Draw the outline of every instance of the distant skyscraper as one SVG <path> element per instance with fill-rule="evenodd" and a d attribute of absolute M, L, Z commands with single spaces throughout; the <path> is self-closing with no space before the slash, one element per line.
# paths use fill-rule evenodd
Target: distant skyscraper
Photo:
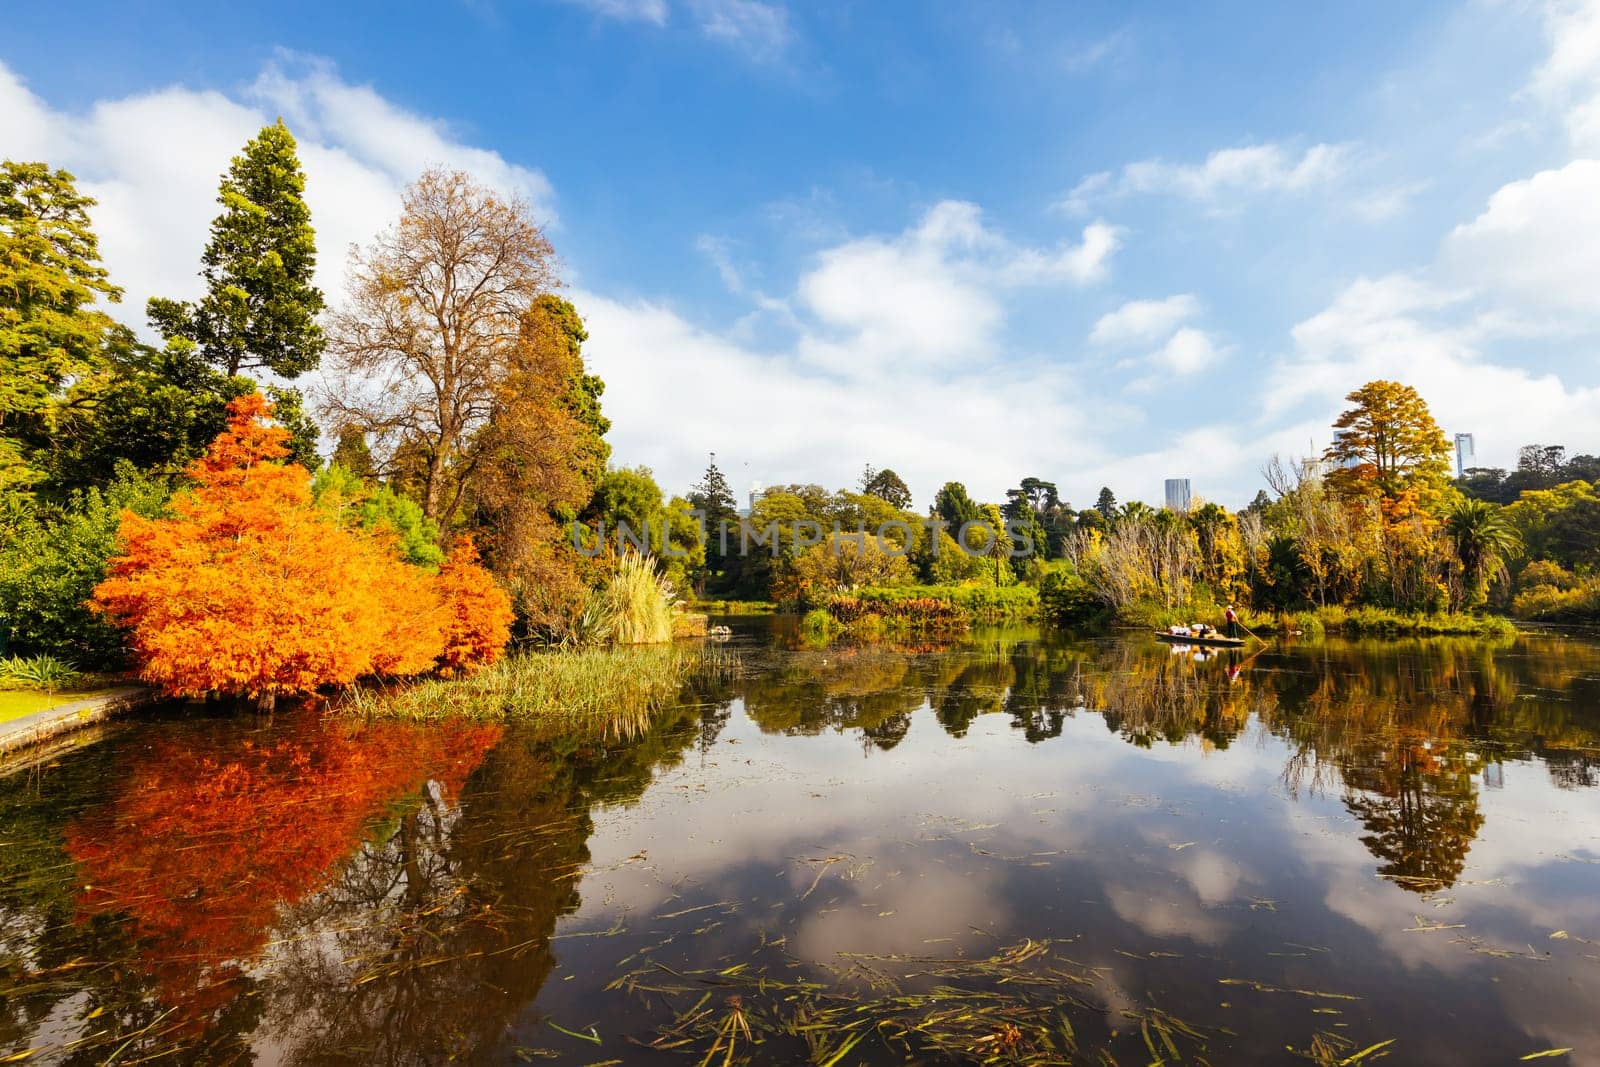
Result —
<path fill-rule="evenodd" d="M 1191 501 L 1191 487 L 1189 479 L 1166 479 L 1164 484 L 1165 488 L 1165 507 L 1173 511 L 1184 512 L 1189 509 Z"/>
<path fill-rule="evenodd" d="M 1339 466 L 1344 469 L 1350 469 L 1361 465 L 1362 461 L 1359 456 L 1349 455 L 1339 462 Z M 1343 430 L 1335 430 L 1334 435 L 1334 445 L 1336 448 L 1342 443 L 1344 438 L 1348 435 L 1349 431 Z"/>
<path fill-rule="evenodd" d="M 1456 433 L 1455 438 L 1456 466 L 1458 479 L 1464 477 L 1465 469 L 1476 466 L 1474 434 L 1469 433 Z"/>

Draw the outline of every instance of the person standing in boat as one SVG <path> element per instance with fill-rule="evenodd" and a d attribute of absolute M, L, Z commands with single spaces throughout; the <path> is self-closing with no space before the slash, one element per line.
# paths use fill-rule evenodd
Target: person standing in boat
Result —
<path fill-rule="evenodd" d="M 1229 604 L 1226 609 L 1225 614 L 1226 637 L 1238 639 L 1240 636 L 1240 624 L 1233 604 Z"/>

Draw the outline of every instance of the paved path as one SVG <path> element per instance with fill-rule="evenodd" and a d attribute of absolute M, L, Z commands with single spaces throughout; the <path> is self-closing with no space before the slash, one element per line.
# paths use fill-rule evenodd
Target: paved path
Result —
<path fill-rule="evenodd" d="M 73 733 L 106 721 L 155 701 L 155 691 L 142 687 L 125 687 L 92 697 L 60 705 L 0 724 L 0 771 L 25 760 L 41 747 Z"/>

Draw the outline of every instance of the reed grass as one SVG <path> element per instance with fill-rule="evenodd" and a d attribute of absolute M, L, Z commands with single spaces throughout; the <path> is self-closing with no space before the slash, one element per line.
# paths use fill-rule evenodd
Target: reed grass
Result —
<path fill-rule="evenodd" d="M 671 641 L 673 633 L 673 606 L 675 599 L 671 586 L 658 575 L 653 562 L 631 551 L 623 556 L 614 575 L 600 595 L 600 602 L 610 640 L 622 645 L 657 644 Z"/>
<path fill-rule="evenodd" d="M 395 687 L 358 687 L 348 692 L 338 706 L 346 713 L 368 718 L 401 718 L 428 722 L 452 718 L 532 722 L 578 734 L 599 733 L 609 737 L 631 737 L 647 729 L 656 713 L 673 703 L 694 669 L 719 665 L 708 661 L 727 658 L 721 651 L 667 644 L 660 645 L 517 653 L 467 678 L 455 680 L 432 679 Z"/>

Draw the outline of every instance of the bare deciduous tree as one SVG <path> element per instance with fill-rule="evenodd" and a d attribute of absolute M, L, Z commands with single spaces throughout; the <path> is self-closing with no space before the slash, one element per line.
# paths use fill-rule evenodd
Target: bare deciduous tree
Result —
<path fill-rule="evenodd" d="M 491 436 L 480 432 L 504 404 L 503 384 L 517 373 L 516 353 L 524 340 L 524 318 L 538 296 L 556 286 L 553 249 L 524 202 L 488 190 L 463 173 L 431 168 L 404 191 L 400 221 L 368 248 L 354 253 L 347 304 L 330 319 L 329 350 L 341 383 L 325 397 L 324 408 L 333 421 L 373 432 L 383 460 L 392 462 L 398 450 L 414 458 L 420 467 L 422 504 L 427 517 L 441 522 L 453 514 Z"/>

